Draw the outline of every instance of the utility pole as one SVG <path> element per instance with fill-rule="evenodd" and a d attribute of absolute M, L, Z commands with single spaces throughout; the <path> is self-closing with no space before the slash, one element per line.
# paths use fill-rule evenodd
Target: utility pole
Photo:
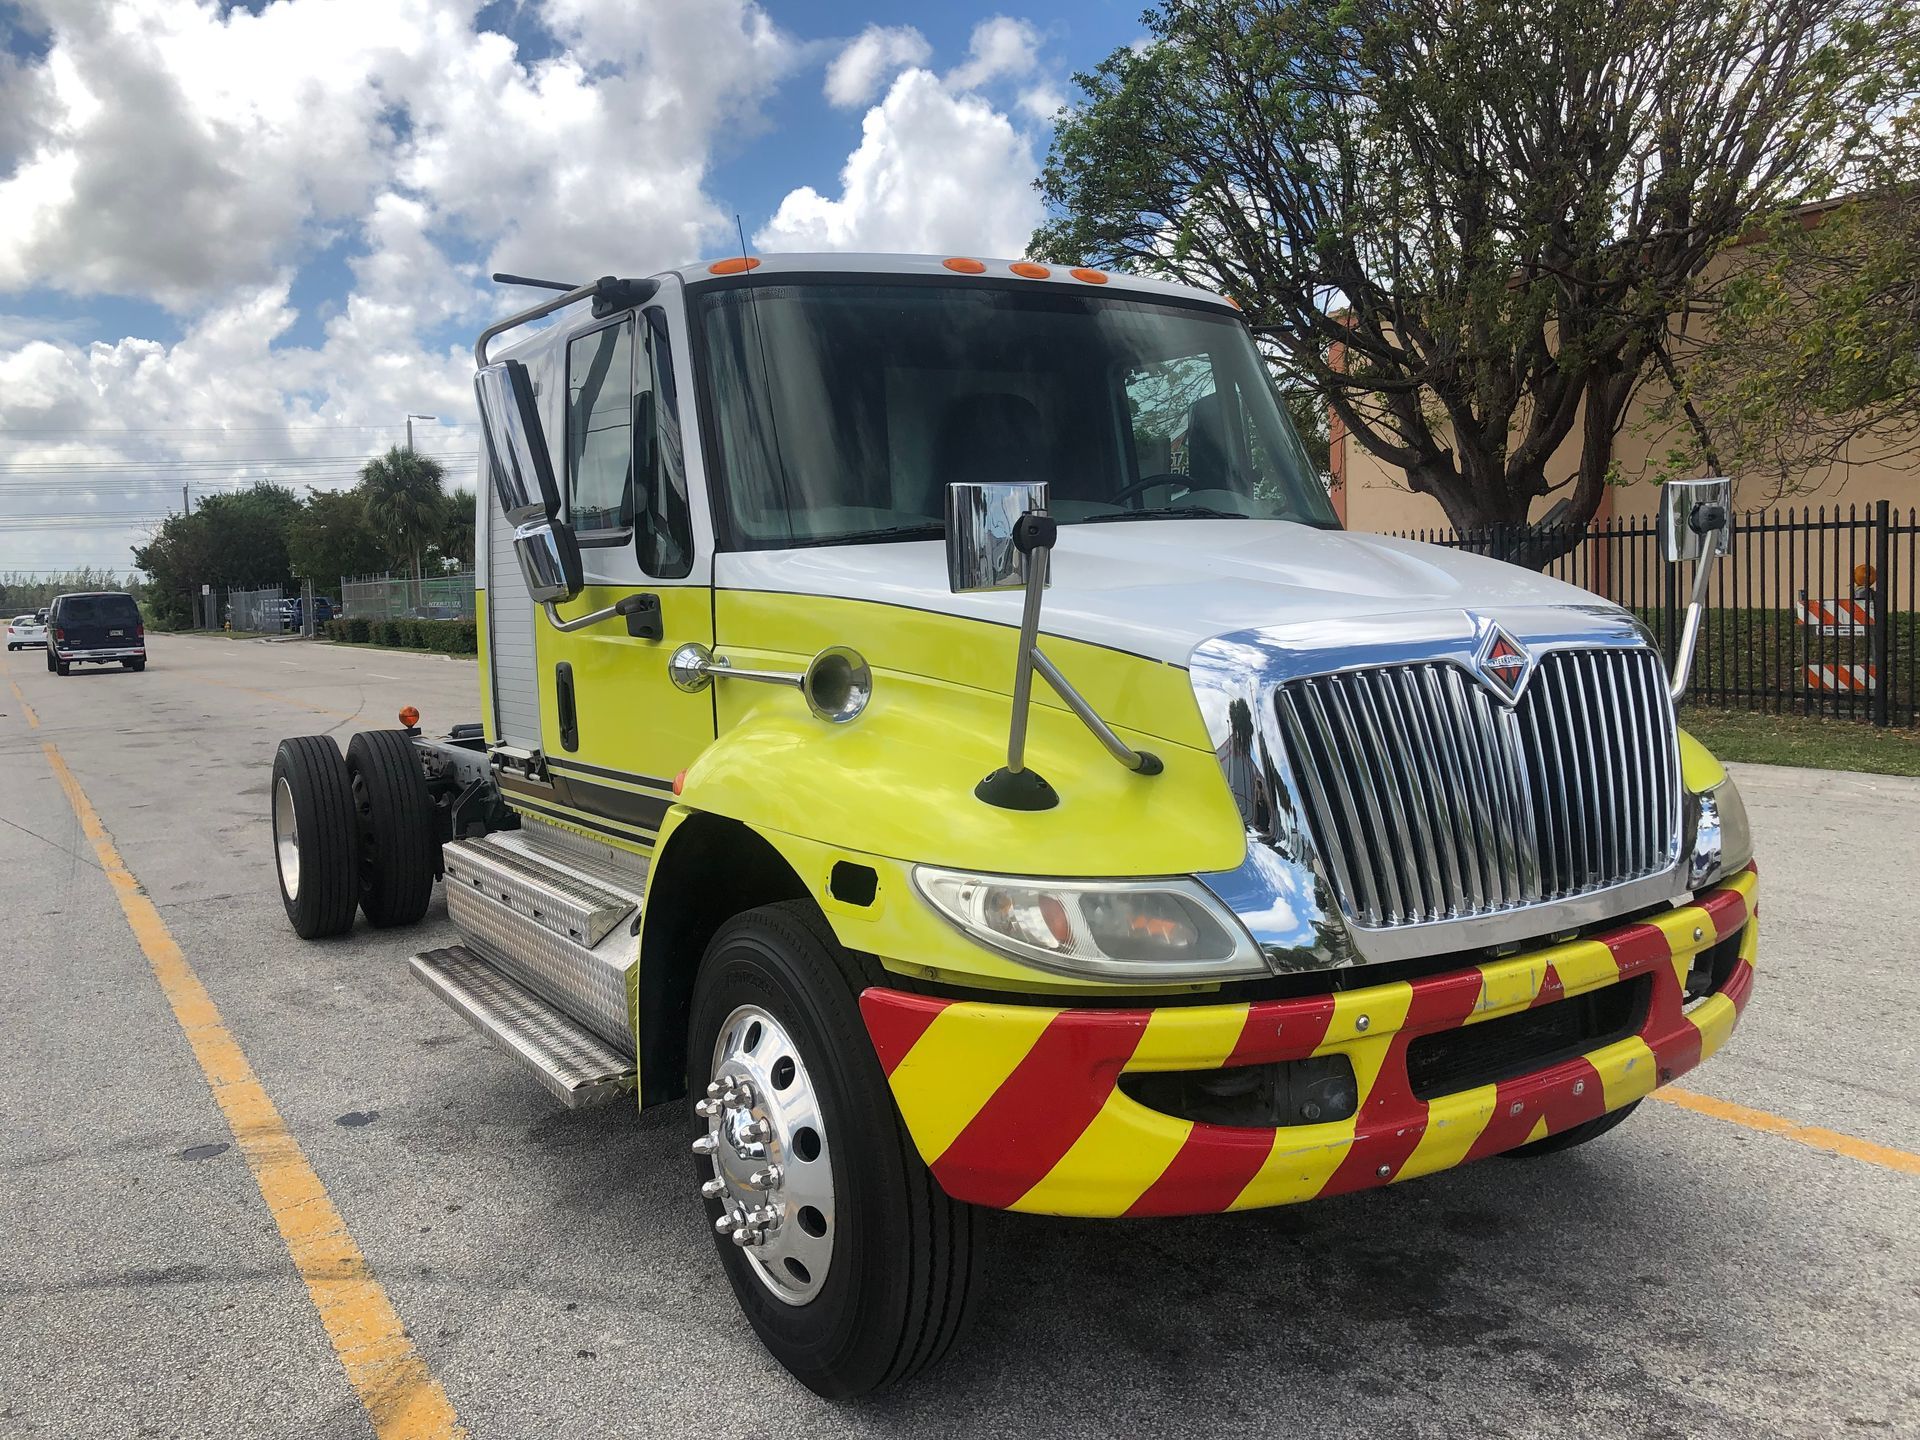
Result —
<path fill-rule="evenodd" d="M 407 451 L 412 454 L 414 450 L 413 429 L 412 422 L 417 419 L 427 421 L 437 421 L 437 416 L 409 413 L 406 417 Z"/>
<path fill-rule="evenodd" d="M 188 484 L 182 484 L 182 514 L 184 516 L 190 513 L 190 507 L 188 489 Z"/>

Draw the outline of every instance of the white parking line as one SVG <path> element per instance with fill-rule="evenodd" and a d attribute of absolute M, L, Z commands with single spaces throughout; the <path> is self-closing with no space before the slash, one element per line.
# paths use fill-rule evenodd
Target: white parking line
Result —
<path fill-rule="evenodd" d="M 403 678 L 384 674 L 380 672 L 369 672 L 371 677 L 397 681 Z"/>

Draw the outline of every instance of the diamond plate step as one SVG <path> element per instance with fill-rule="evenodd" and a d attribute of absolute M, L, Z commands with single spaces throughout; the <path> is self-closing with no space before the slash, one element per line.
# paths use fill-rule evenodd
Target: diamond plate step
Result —
<path fill-rule="evenodd" d="M 410 962 L 411 971 L 426 987 L 517 1060 L 525 1064 L 555 1097 L 570 1108 L 578 1108 L 632 1091 L 636 1081 L 635 1059 L 609 1046 L 543 1000 L 506 977 L 463 947 L 455 946 L 415 955 Z"/>
<path fill-rule="evenodd" d="M 610 889 L 578 873 L 565 871 L 539 858 L 482 839 L 451 842 L 442 848 L 447 885 L 465 885 L 482 891 L 515 914 L 591 950 L 636 907 L 636 898 Z"/>

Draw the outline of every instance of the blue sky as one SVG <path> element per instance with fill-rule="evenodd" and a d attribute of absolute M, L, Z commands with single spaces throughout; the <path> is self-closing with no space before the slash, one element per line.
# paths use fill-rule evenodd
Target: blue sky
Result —
<path fill-rule="evenodd" d="M 736 213 L 755 248 L 1019 252 L 1040 213 L 1031 185 L 1072 74 L 1141 36 L 1140 0 L 1055 0 L 1027 5 L 916 8 L 794 0 L 289 0 L 241 7 L 187 0 L 0 0 L 0 570 L 125 563 L 127 546 L 179 499 L 178 478 L 208 494 L 259 477 L 329 486 L 350 483 L 356 459 L 394 440 L 408 410 L 444 417 L 422 440 L 458 469 L 473 444 L 464 347 L 503 299 L 484 274 L 496 266 L 570 278 L 614 270 L 630 274 L 730 250 Z"/>

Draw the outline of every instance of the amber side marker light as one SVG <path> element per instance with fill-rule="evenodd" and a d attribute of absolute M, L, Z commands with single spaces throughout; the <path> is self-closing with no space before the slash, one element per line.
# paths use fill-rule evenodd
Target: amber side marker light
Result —
<path fill-rule="evenodd" d="M 1069 272 L 1072 277 L 1086 283 L 1101 285 L 1107 284 L 1109 277 L 1105 272 L 1091 268 L 1079 267 L 1073 269 Z"/>
<path fill-rule="evenodd" d="M 1011 272 L 1024 278 L 1041 279 L 1050 278 L 1051 270 L 1046 266 L 1031 262 L 1022 261 L 1010 264 L 1009 268 Z"/>
<path fill-rule="evenodd" d="M 672 793 L 676 796 L 682 795 L 687 772 L 683 769 L 677 773 L 672 782 Z"/>
<path fill-rule="evenodd" d="M 966 274 L 979 274 L 984 273 L 986 266 L 979 260 L 962 257 L 952 257 L 941 261 L 944 267 L 954 272 Z"/>
<path fill-rule="evenodd" d="M 762 262 L 758 257 L 738 256 L 724 259 L 714 262 L 708 267 L 709 273 L 715 275 L 731 275 L 745 273 L 759 267 Z"/>
<path fill-rule="evenodd" d="M 409 729 L 417 727 L 420 719 L 420 712 L 413 705 L 406 705 L 398 713 L 398 718 L 402 726 Z"/>

